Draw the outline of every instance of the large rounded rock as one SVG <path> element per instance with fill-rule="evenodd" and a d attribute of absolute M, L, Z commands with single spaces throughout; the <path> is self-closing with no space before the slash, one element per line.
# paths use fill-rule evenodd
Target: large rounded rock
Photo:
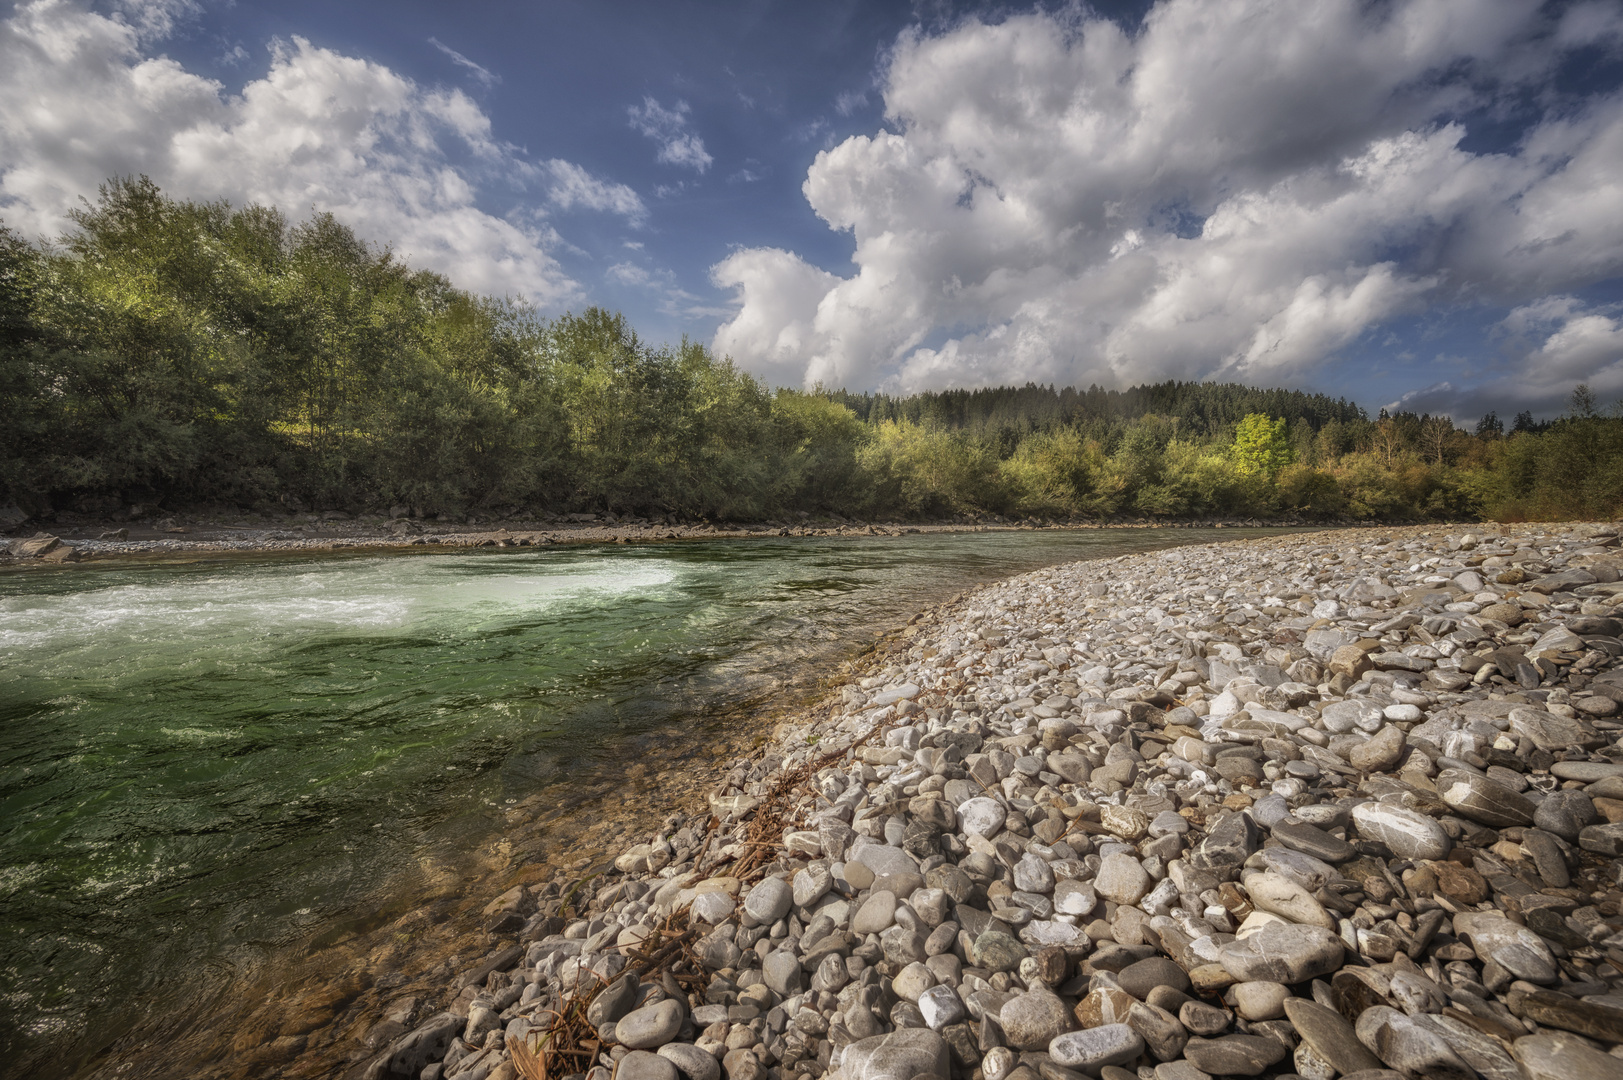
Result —
<path fill-rule="evenodd" d="M 684 1080 L 720 1080 L 720 1064 L 713 1055 L 695 1045 L 687 1043 L 668 1043 L 659 1049 L 658 1054 L 674 1064 Z"/>
<path fill-rule="evenodd" d="M 678 1069 L 674 1062 L 665 1057 L 643 1050 L 636 1050 L 626 1055 L 618 1064 L 615 1075 L 618 1080 L 681 1080 Z"/>
<path fill-rule="evenodd" d="M 1041 1050 L 1072 1026 L 1070 1010 L 1058 996 L 1044 989 L 1037 989 L 1013 998 L 1003 1005 L 998 1018 L 1009 1045 L 1020 1050 Z"/>
<path fill-rule="evenodd" d="M 1352 809 L 1352 819 L 1360 835 L 1383 844 L 1400 858 L 1423 860 L 1443 860 L 1451 849 L 1451 840 L 1440 824 L 1426 815 L 1407 808 L 1379 802 L 1367 802 Z"/>
<path fill-rule="evenodd" d="M 912 1080 L 916 1077 L 932 1075 L 944 1078 L 950 1076 L 950 1058 L 947 1044 L 940 1034 L 927 1028 L 905 1028 L 896 1031 L 858 1040 L 845 1047 L 841 1057 L 841 1070 L 847 1080 Z"/>
<path fill-rule="evenodd" d="M 995 800 L 983 796 L 968 800 L 958 807 L 959 823 L 960 829 L 967 834 L 989 839 L 1003 829 L 1007 814 L 1003 805 Z"/>
<path fill-rule="evenodd" d="M 1341 937 L 1322 927 L 1275 922 L 1263 926 L 1245 937 L 1223 945 L 1218 951 L 1218 961 L 1236 982 L 1263 981 L 1295 984 L 1328 974 L 1341 966 L 1344 951 Z"/>
<path fill-rule="evenodd" d="M 857 911 L 852 921 L 852 931 L 859 935 L 880 933 L 893 926 L 897 903 L 896 895 L 887 890 L 875 890 Z"/>
<path fill-rule="evenodd" d="M 1271 1038 L 1244 1034 L 1233 1034 L 1211 1039 L 1192 1037 L 1184 1046 L 1184 1057 L 1197 1068 L 1210 1075 L 1256 1076 L 1279 1061 L 1289 1052 L 1283 1044 Z"/>
<path fill-rule="evenodd" d="M 751 889 L 744 902 L 744 910 L 759 924 L 769 926 L 785 916 L 793 904 L 793 887 L 782 878 L 771 877 L 763 880 Z"/>
<path fill-rule="evenodd" d="M 1354 747 L 1348 754 L 1348 759 L 1353 766 L 1367 772 L 1383 772 L 1394 768 L 1403 756 L 1405 745 L 1404 732 L 1394 725 L 1389 725 L 1366 741 Z"/>
<path fill-rule="evenodd" d="M 1169 986 L 1181 992 L 1187 992 L 1190 986 L 1188 975 L 1182 967 L 1166 957 L 1152 956 L 1129 965 L 1117 973 L 1117 980 L 1121 988 L 1140 1001 L 1148 1000 L 1150 993 L 1159 986 Z"/>
<path fill-rule="evenodd" d="M 615 1041 L 631 1049 L 647 1049 L 656 1048 L 674 1040 L 681 1028 L 685 1013 L 681 1004 L 671 998 L 652 1005 L 632 1011 L 618 1021 L 615 1030 Z"/>
<path fill-rule="evenodd" d="M 1493 828 L 1532 825 L 1536 808 L 1532 802 L 1506 785 L 1483 776 L 1461 770 L 1445 770 L 1436 777 L 1435 786 L 1441 798 L 1462 816 Z"/>

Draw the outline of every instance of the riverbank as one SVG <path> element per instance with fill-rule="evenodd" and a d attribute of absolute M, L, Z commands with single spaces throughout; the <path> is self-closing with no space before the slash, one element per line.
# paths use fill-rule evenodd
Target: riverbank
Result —
<path fill-rule="evenodd" d="M 1105 521 L 992 520 L 925 523 L 871 522 L 829 519 L 801 522 L 727 523 L 567 520 L 545 523 L 517 521 L 467 525 L 401 518 L 352 519 L 346 516 L 321 519 L 313 516 L 291 525 L 245 524 L 203 519 L 175 523 L 169 518 L 155 523 L 81 522 L 73 524 L 31 523 L 13 526 L 10 540 L 0 540 L 0 567 L 54 566 L 90 561 L 196 554 L 413 550 L 427 548 L 452 549 L 519 548 L 571 545 L 785 537 L 860 537 L 1047 530 L 1099 531 L 1113 529 L 1298 528 L 1315 526 L 1297 519 L 1276 520 L 1205 519 L 1176 522 L 1137 520 Z"/>
<path fill-rule="evenodd" d="M 1615 857 L 1623 844 L 1623 767 L 1617 530 L 1608 526 L 1418 529 L 1277 537 L 1072 564 L 984 588 L 923 613 L 811 711 L 783 720 L 759 751 L 738 759 L 702 806 L 489 901 L 488 954 L 446 977 L 439 992 L 394 1009 L 354 1051 L 354 1076 L 511 1077 L 560 1011 L 575 1023 L 554 1033 L 554 1076 L 594 1068 L 626 1077 L 972 1077 L 1343 1075 L 1387 1068 L 1423 1075 L 1615 1076 L 1623 1033 L 1623 902 Z"/>

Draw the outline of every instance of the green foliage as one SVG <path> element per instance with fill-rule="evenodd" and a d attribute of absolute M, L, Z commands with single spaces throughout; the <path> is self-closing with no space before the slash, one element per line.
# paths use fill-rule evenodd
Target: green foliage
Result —
<path fill-rule="evenodd" d="M 1294 460 L 1295 455 L 1286 431 L 1287 423 L 1285 417 L 1275 420 L 1264 414 L 1254 413 L 1246 416 L 1237 427 L 1233 451 L 1236 466 L 1243 475 L 1265 474 L 1272 476 Z"/>
<path fill-rule="evenodd" d="M 429 514 L 579 511 L 742 519 L 831 512 L 850 516 L 939 518 L 958 515 L 1224 517 L 1287 514 L 1306 518 L 1613 517 L 1623 510 L 1623 418 L 1603 412 L 1587 387 L 1576 388 L 1568 416 L 1551 423 L 1520 414 L 1509 432 L 1490 414 L 1470 437 L 1446 417 L 1382 414 L 1373 421 L 1352 403 L 1294 391 L 1175 381 L 1118 391 L 1034 386 L 890 395 L 770 389 L 697 343 L 651 347 L 619 315 L 594 308 L 546 320 L 521 302 L 473 296 L 362 241 L 329 214 L 293 224 L 273 209 L 170 200 L 145 178 L 118 178 L 74 217 L 75 231 L 55 245 L 34 245 L 0 225 L 0 499 L 40 513 L 61 505 L 107 509 L 125 503 L 365 510 L 403 503 Z"/>

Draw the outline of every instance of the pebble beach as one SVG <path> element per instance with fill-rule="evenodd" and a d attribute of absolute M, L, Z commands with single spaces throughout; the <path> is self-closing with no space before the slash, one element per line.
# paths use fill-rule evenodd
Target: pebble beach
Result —
<path fill-rule="evenodd" d="M 601 871 L 519 885 L 486 906 L 489 951 L 432 997 L 404 999 L 374 1026 L 348 1074 L 378 1080 L 840 1078 L 1192 1080 L 1213 1076 L 1526 1079 L 1623 1077 L 1623 744 L 1622 554 L 1615 525 L 1399 527 L 1288 535 L 1069 564 L 986 586 L 922 613 L 817 705 L 782 722 L 698 804 L 602 853 Z"/>

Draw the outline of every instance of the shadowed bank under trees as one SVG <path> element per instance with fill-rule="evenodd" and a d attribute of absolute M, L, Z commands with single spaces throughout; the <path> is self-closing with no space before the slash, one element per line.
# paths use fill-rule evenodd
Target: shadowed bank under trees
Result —
<path fill-rule="evenodd" d="M 112 180 L 57 245 L 40 245 L 0 230 L 0 500 L 37 515 L 56 509 L 109 514 L 126 505 L 372 510 L 400 504 L 444 515 L 589 511 L 751 520 L 833 512 L 855 518 L 953 518 L 961 515 L 1371 518 L 1609 518 L 1623 510 L 1623 420 L 1579 386 L 1568 415 L 1550 424 L 1519 416 L 1508 431 L 1491 415 L 1468 434 L 1445 417 L 1368 415 L 1350 403 L 1289 390 L 1172 382 L 1120 391 L 1032 386 L 894 396 L 771 389 L 695 342 L 655 347 L 640 340 L 622 317 L 594 308 L 548 321 L 520 303 L 471 295 L 362 242 L 328 214 L 294 225 L 273 209 L 172 201 L 143 178 Z"/>

